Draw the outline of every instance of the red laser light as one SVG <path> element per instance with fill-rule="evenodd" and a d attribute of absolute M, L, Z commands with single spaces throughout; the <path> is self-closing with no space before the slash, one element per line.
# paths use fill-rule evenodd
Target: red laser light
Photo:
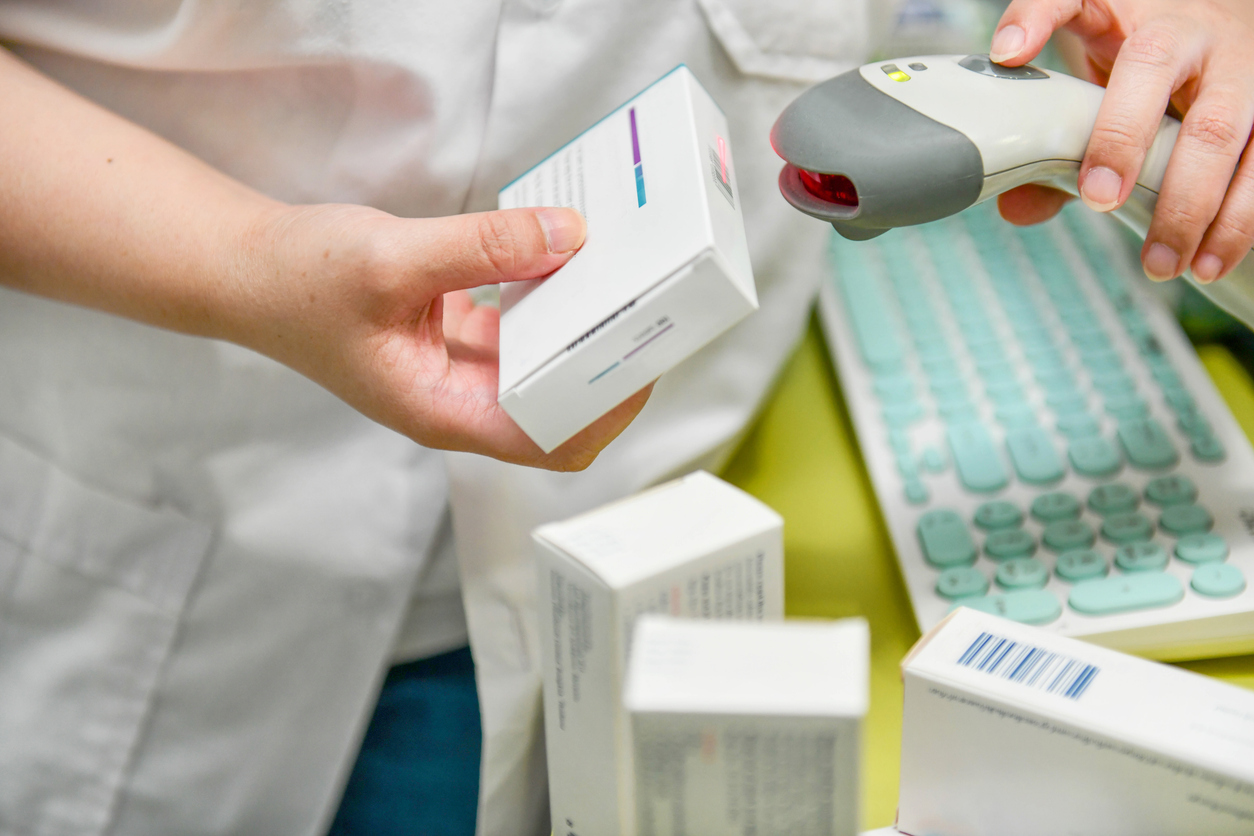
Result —
<path fill-rule="evenodd" d="M 856 207 L 860 204 L 856 188 L 850 179 L 842 175 L 827 174 L 810 172 L 802 169 L 798 169 L 799 176 L 806 190 L 816 197 L 826 202 L 849 207 Z"/>

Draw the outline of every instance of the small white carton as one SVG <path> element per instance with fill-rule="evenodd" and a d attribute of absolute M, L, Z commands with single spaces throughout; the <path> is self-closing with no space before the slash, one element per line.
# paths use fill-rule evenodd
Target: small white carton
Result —
<path fill-rule="evenodd" d="M 869 632 L 865 621 L 752 623 L 686 621 L 651 615 L 638 621 L 624 702 L 631 718 L 636 792 L 636 835 L 643 836 L 851 836 L 857 834 L 861 722 L 868 706 Z"/>
<path fill-rule="evenodd" d="M 546 741 L 553 829 L 556 836 L 611 836 L 632 834 L 631 760 L 626 717 L 622 707 L 622 690 L 634 621 L 643 613 L 661 613 L 684 618 L 778 620 L 783 616 L 782 520 L 776 513 L 744 492 L 706 473 L 700 471 L 566 521 L 542 526 L 532 534 L 538 546 L 539 602 Z"/>
<path fill-rule="evenodd" d="M 1023 836 L 1203 836 L 1254 834 L 1254 693 L 1202 676 L 962 607 L 922 638 L 902 663 L 905 692 L 898 830 L 910 836 L 983 836 L 990 833 Z"/>
<path fill-rule="evenodd" d="M 577 208 L 587 219 L 587 236 L 583 247 L 567 264 L 543 280 L 501 284 L 499 403 L 523 430 L 548 453 L 758 308 L 725 116 L 685 65 L 681 65 L 504 188 L 499 195 L 499 207 L 561 206 Z"/>

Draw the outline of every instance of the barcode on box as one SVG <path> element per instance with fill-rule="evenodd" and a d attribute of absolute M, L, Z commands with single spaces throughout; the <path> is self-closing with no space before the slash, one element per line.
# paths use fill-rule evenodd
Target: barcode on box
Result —
<path fill-rule="evenodd" d="M 958 659 L 958 664 L 1045 691 L 1078 701 L 1100 671 L 1098 667 L 1054 652 L 986 632 L 982 632 Z"/>

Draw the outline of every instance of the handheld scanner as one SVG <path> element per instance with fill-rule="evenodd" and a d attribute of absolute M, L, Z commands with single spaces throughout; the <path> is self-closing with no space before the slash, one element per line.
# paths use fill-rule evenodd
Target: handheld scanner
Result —
<path fill-rule="evenodd" d="M 864 241 L 892 228 L 938 220 L 1025 183 L 1045 183 L 1077 195 L 1077 176 L 1105 90 L 1071 76 L 1026 65 L 1012 68 L 995 64 L 985 55 L 935 55 L 903 58 L 869 64 L 816 85 L 797 98 L 779 117 L 770 134 L 773 147 L 786 162 L 778 180 L 784 197 L 798 210 L 830 222 L 843 237 Z M 1181 123 L 1164 115 L 1129 200 L 1115 214 L 1144 236 Z"/>
<path fill-rule="evenodd" d="M 778 181 L 784 197 L 797 209 L 831 223 L 842 236 L 856 240 L 870 239 L 892 228 L 935 221 L 1026 183 L 1044 183 L 1077 196 L 1079 170 L 1105 90 L 1084 80 L 1027 65 L 1013 68 L 994 64 L 987 55 L 931 55 L 868 64 L 814 86 L 791 103 L 778 118 L 771 132 L 772 147 L 786 162 Z M 1180 121 L 1164 115 L 1128 200 L 1112 213 L 1143 238 L 1152 218 L 1165 170 L 1180 129 Z M 1198 286 L 1204 294 L 1254 329 L 1254 258 L 1247 258 L 1222 281 Z"/>

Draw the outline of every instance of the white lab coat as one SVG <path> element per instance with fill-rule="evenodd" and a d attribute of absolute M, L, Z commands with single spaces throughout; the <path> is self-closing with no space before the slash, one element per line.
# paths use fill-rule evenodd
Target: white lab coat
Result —
<path fill-rule="evenodd" d="M 679 62 L 686 62 L 727 112 L 762 310 L 663 379 L 640 419 L 584 474 L 554 475 L 428 450 L 373 424 L 291 371 L 238 347 L 175 335 L 12 291 L 0 291 L 0 834 L 316 833 L 325 830 L 410 604 L 437 551 L 450 487 L 463 595 L 479 679 L 485 735 L 479 832 L 492 835 L 547 833 L 530 530 L 727 454 L 798 338 L 822 267 L 826 227 L 788 209 L 774 188 L 779 164 L 766 143 L 770 123 L 802 86 L 860 63 L 867 54 L 867 24 L 860 0 L 674 0 L 468 0 L 455 4 L 322 0 L 0 1 L 0 37 L 27 59 L 75 89 L 168 137 L 238 178 L 284 200 L 363 202 L 403 215 L 439 215 L 493 208 L 498 187 Z M 458 628 L 431 624 L 430 652 L 456 639 Z"/>

